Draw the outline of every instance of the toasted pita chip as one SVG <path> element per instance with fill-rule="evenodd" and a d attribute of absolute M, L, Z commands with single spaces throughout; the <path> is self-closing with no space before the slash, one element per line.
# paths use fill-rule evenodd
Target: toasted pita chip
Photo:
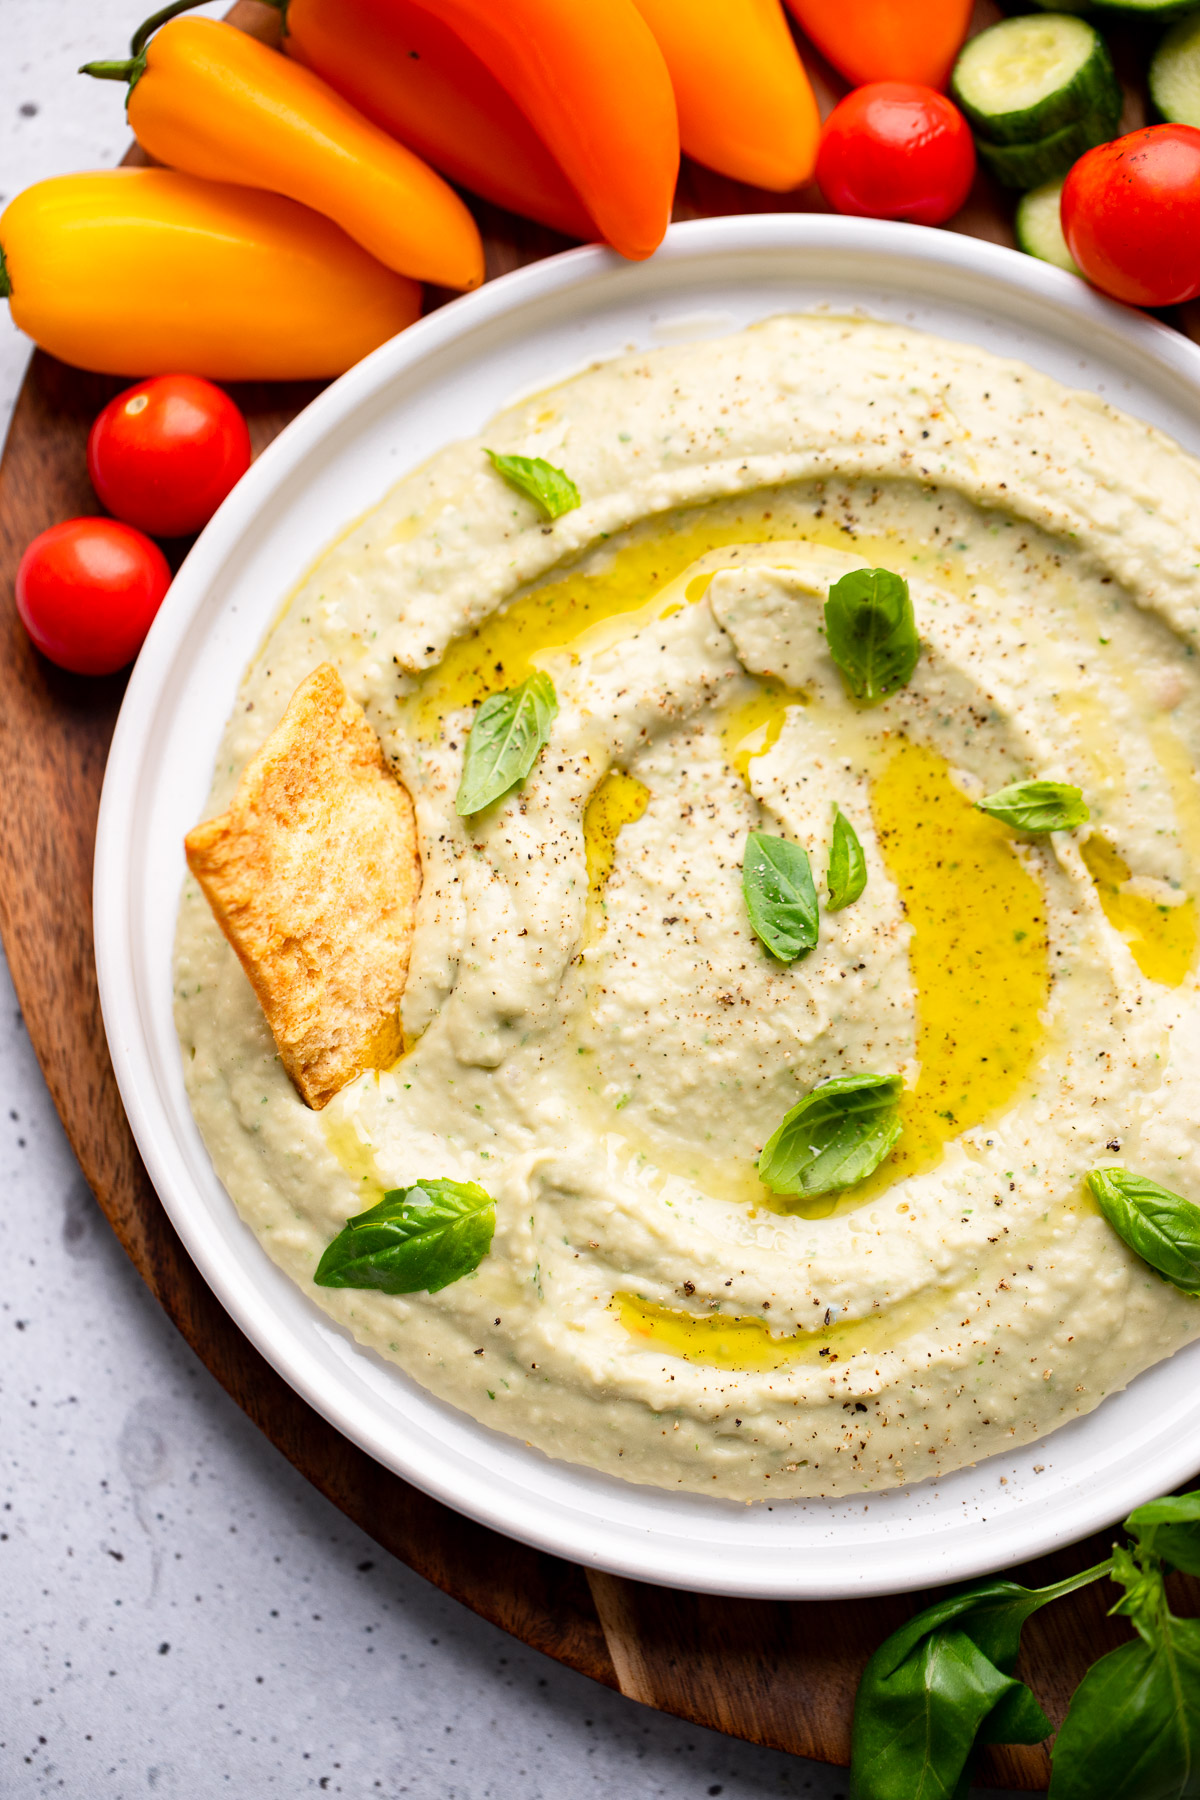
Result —
<path fill-rule="evenodd" d="M 309 1107 L 320 1109 L 362 1070 L 390 1066 L 404 1048 L 399 1006 L 407 978 L 421 874 L 411 797 L 386 766 L 378 738 L 331 664 L 319 666 L 296 690 L 280 723 L 245 769 L 228 812 L 195 828 L 185 840 L 187 861 L 256 992 L 290 1078 Z"/>

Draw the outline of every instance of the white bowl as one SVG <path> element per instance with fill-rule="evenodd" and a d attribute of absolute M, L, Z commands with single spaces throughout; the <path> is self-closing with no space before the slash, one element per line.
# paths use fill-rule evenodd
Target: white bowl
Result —
<path fill-rule="evenodd" d="M 1200 1342 L 1139 1377 L 1128 1390 L 1033 1446 L 925 1484 L 845 1500 L 738 1505 L 630 1484 L 551 1459 L 456 1412 L 335 1327 L 269 1260 L 217 1181 L 189 1110 L 172 1018 L 171 945 L 183 867 L 181 838 L 203 811 L 217 742 L 242 672 L 288 590 L 322 548 L 405 472 L 449 440 L 473 434 L 512 397 L 624 349 L 723 334 L 782 310 L 857 309 L 1019 357 L 1070 385 L 1096 392 L 1200 453 L 1200 352 L 1176 333 L 1099 297 L 1073 276 L 987 242 L 910 226 L 788 213 L 677 224 L 651 262 L 631 266 L 603 249 L 580 249 L 514 272 L 418 323 L 333 384 L 267 449 L 203 533 L 174 583 L 133 672 L 112 745 L 100 813 L 95 870 L 95 940 L 104 1021 L 121 1094 L 149 1174 L 190 1255 L 242 1331 L 310 1404 L 386 1467 L 477 1520 L 558 1555 L 643 1580 L 732 1595 L 808 1599 L 890 1592 L 969 1577 L 1036 1555 L 1102 1527 L 1200 1469 Z"/>

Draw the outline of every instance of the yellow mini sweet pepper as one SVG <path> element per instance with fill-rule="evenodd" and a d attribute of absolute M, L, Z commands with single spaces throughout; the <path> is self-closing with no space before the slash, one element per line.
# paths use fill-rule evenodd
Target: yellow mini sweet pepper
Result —
<path fill-rule="evenodd" d="M 184 371 L 222 380 L 328 377 L 342 372 L 419 317 L 422 293 L 417 283 L 384 267 L 328 219 L 278 194 L 205 180 L 167 169 L 126 169 L 49 178 L 20 193 L 0 216 L 0 295 L 7 295 L 15 324 L 62 361 L 93 371 L 130 376 Z"/>

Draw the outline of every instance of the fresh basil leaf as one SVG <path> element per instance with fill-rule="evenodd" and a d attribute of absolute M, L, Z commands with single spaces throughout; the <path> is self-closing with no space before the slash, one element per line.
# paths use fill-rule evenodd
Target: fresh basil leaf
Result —
<path fill-rule="evenodd" d="M 1200 1294 L 1200 1207 L 1147 1178 L 1119 1167 L 1093 1169 L 1086 1180 L 1103 1214 L 1123 1241 L 1161 1275 L 1188 1294 Z"/>
<path fill-rule="evenodd" d="M 1086 822 L 1091 815 L 1079 788 L 1061 782 L 1034 780 L 1012 784 L 976 802 L 978 809 L 1019 831 L 1037 834 L 1073 828 Z"/>
<path fill-rule="evenodd" d="M 869 1667 L 859 1691 L 852 1745 L 851 1800 L 956 1800 L 967 1793 L 967 1766 L 982 1726 L 997 1706 L 1022 1684 L 1000 1672 L 965 1632 L 951 1628 L 933 1632 L 923 1640 L 889 1682 L 868 1690 Z M 1042 1715 L 1034 1727 L 1038 1736 L 1013 1741 L 1040 1741 L 1052 1728 Z"/>
<path fill-rule="evenodd" d="M 826 639 L 831 654 L 854 698 L 874 704 L 907 683 L 919 661 L 920 647 L 907 581 L 885 569 L 859 569 L 846 574 L 831 587 L 824 609 Z"/>
<path fill-rule="evenodd" d="M 515 688 L 489 695 L 475 715 L 466 745 L 462 774 L 456 798 L 456 812 L 461 816 L 470 816 L 497 800 L 526 778 L 548 738 L 558 708 L 555 688 L 549 675 L 540 671 L 530 675 Z"/>
<path fill-rule="evenodd" d="M 1053 1729 L 1028 1688 L 1013 1676 L 1023 1624 L 1039 1608 L 1108 1572 L 1107 1562 L 1044 1589 L 1029 1589 L 1002 1578 L 981 1582 L 942 1598 L 892 1634 L 868 1661 L 858 1691 L 853 1719 L 850 1800 L 966 1800 L 971 1753 L 979 1742 L 1037 1743 Z"/>
<path fill-rule="evenodd" d="M 836 805 L 826 880 L 828 889 L 827 911 L 837 911 L 857 900 L 865 889 L 867 882 L 867 870 L 864 852 L 855 830 Z"/>
<path fill-rule="evenodd" d="M 1152 1640 L 1143 1635 L 1104 1656 L 1089 1669 L 1075 1693 L 1054 1745 L 1048 1800 L 1096 1800 L 1099 1795 L 1115 1800 L 1200 1800 L 1200 1620 L 1179 1620 L 1164 1605 Z"/>
<path fill-rule="evenodd" d="M 770 952 L 783 963 L 791 962 L 813 950 L 819 938 L 819 908 L 808 855 L 799 844 L 763 832 L 751 831 L 747 836 L 743 858 L 743 893 L 752 928 Z"/>
<path fill-rule="evenodd" d="M 436 1178 L 387 1192 L 380 1204 L 350 1219 L 322 1255 L 313 1280 L 326 1287 L 374 1289 L 393 1295 L 425 1290 L 433 1293 L 473 1271 L 489 1251 L 495 1226 L 494 1201 L 475 1183 Z"/>
<path fill-rule="evenodd" d="M 1135 1536 L 1146 1553 L 1160 1557 L 1173 1567 L 1185 1573 L 1200 1576 L 1200 1491 L 1187 1494 L 1169 1496 L 1139 1507 L 1124 1521 L 1126 1529 Z"/>
<path fill-rule="evenodd" d="M 509 485 L 535 502 L 549 519 L 554 519 L 578 507 L 582 503 L 578 487 L 563 471 L 543 459 L 501 454 L 487 448 L 486 453 L 497 471 Z"/>
<path fill-rule="evenodd" d="M 836 1078 L 816 1087 L 790 1110 L 759 1156 L 758 1171 L 763 1181 L 777 1194 L 813 1196 L 850 1187 L 870 1174 L 891 1150 L 902 1131 L 897 1106 L 902 1081 L 898 1075 L 859 1074 Z"/>

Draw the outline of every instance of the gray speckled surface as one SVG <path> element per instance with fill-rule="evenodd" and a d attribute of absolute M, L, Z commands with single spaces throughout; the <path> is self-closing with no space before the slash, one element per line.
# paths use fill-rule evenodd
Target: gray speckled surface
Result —
<path fill-rule="evenodd" d="M 448 1600 L 365 1537 L 303 1481 L 236 1408 L 184 1345 L 126 1262 L 72 1160 L 37 1069 L 5 971 L 0 970 L 0 1405 L 0 1792 L 9 1800 L 62 1793 L 74 1800 L 127 1800 L 147 1792 L 190 1800 L 316 1793 L 419 1796 L 421 1800 L 542 1800 L 543 1796 L 620 1794 L 627 1800 L 845 1795 L 843 1775 L 658 1716 L 554 1664 Z"/>
<path fill-rule="evenodd" d="M 66 1146 L 25 1034 L 5 968 L 0 969 L 0 1792 L 9 1800 L 61 1793 L 71 1800 L 126 1800 L 148 1793 L 194 1800 L 318 1793 L 448 1800 L 517 1800 L 619 1794 L 626 1800 L 812 1795 L 812 1800 L 842 1800 L 844 1773 L 754 1748 L 642 1709 L 535 1654 L 454 1604 L 378 1548 L 305 1484 L 222 1392 L 166 1321 L 114 1241 Z M 0 67 L 0 206 L 35 178 L 115 161 L 126 139 L 118 90 L 73 77 L 83 58 L 119 51 L 141 9 L 129 0 L 0 0 L 6 54 Z M 28 351 L 1 309 L 0 432 L 5 428 Z"/>

